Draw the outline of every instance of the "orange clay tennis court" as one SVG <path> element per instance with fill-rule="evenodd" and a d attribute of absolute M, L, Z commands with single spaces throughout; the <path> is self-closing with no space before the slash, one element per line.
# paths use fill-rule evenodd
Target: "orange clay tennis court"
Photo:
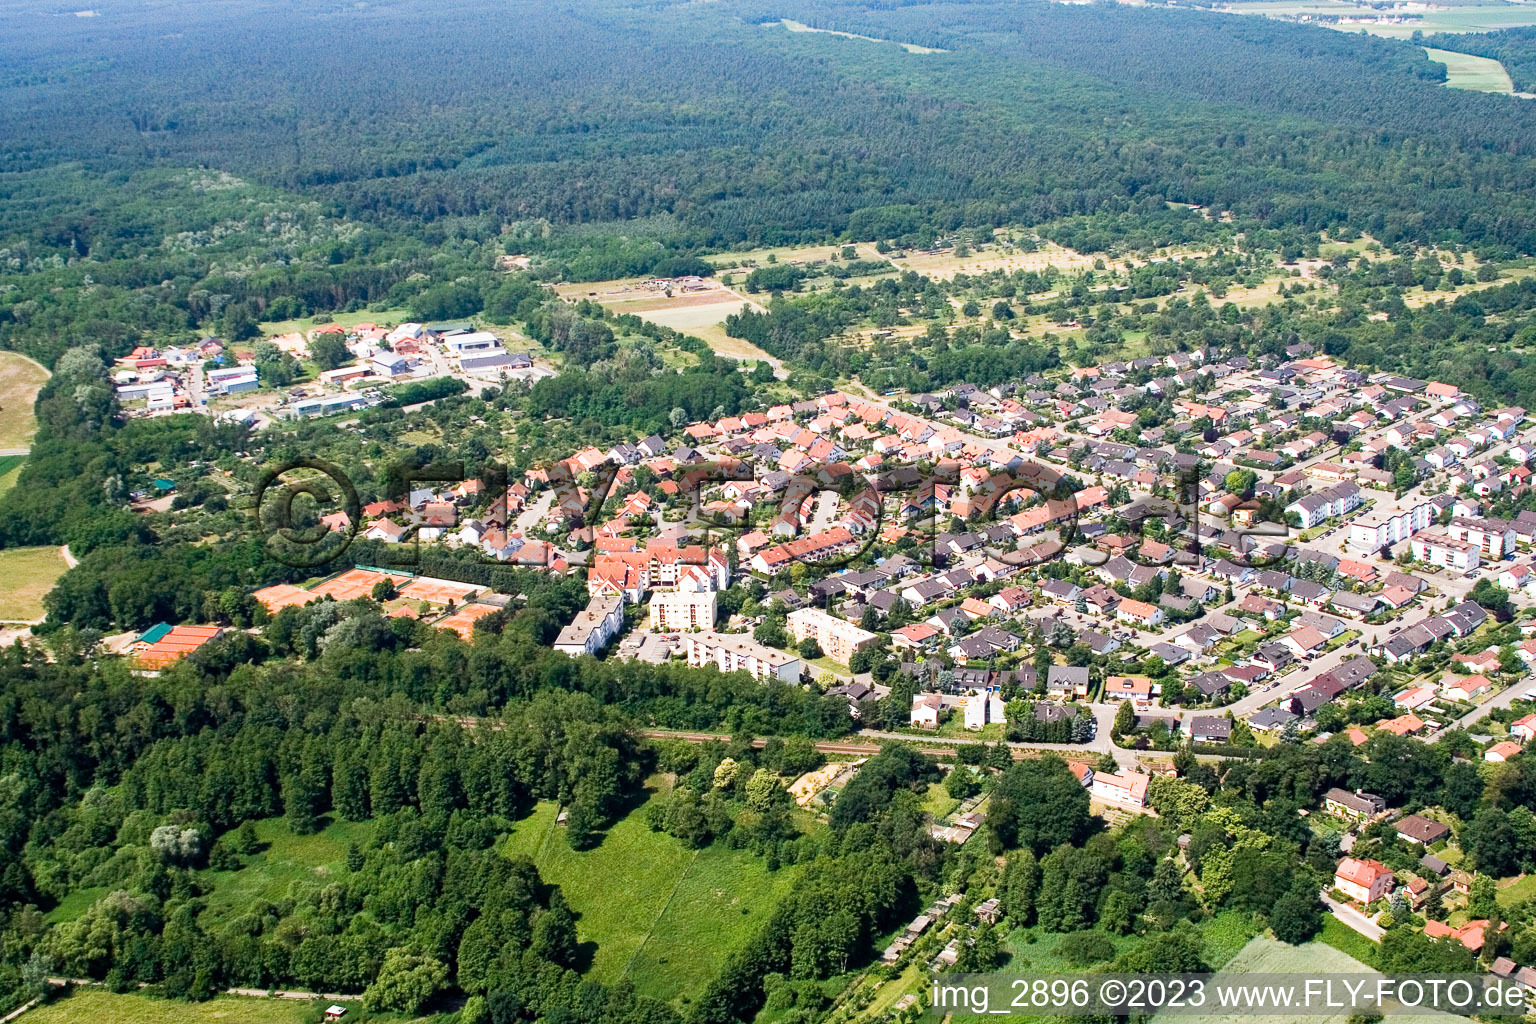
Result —
<path fill-rule="evenodd" d="M 436 579 L 417 578 L 397 587 L 400 595 L 413 601 L 426 601 L 433 604 L 445 605 L 449 603 L 462 603 L 465 598 L 481 589 L 477 586 Z"/>
<path fill-rule="evenodd" d="M 472 638 L 473 625 L 476 620 L 496 611 L 495 607 L 484 605 L 468 605 L 453 614 L 431 624 L 436 629 L 451 629 L 459 634 L 461 638 L 468 640 Z"/>
<path fill-rule="evenodd" d="M 413 601 L 423 601 L 435 605 L 458 604 L 482 588 L 446 580 L 420 578 L 414 579 L 405 576 L 364 569 L 353 568 L 308 590 L 288 584 L 280 584 L 254 591 L 254 595 L 273 615 L 285 607 L 306 605 L 327 595 L 340 602 L 371 596 L 374 586 L 382 580 L 392 580 L 399 595 Z"/>
<path fill-rule="evenodd" d="M 346 571 L 337 576 L 314 587 L 309 592 L 317 597 L 329 595 L 339 602 L 349 601 L 361 597 L 371 597 L 373 588 L 379 581 L 392 580 L 397 590 L 407 581 L 409 577 L 362 569 L 355 568 Z"/>

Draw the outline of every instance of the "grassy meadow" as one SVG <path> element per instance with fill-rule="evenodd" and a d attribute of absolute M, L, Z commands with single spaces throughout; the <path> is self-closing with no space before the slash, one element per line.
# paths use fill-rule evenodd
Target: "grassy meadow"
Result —
<path fill-rule="evenodd" d="M 20 353 L 0 351 L 0 450 L 29 447 L 36 430 L 34 407 L 36 396 L 50 374 L 42 365 Z"/>
<path fill-rule="evenodd" d="M 0 549 L 0 621 L 27 622 L 41 620 L 44 616 L 43 599 L 67 568 L 58 548 L 50 546 Z"/>
<path fill-rule="evenodd" d="M 209 1024 L 307 1024 L 313 1017 L 313 1005 L 306 1001 L 228 997 L 221 997 L 201 1003 L 157 999 L 139 994 L 119 994 L 93 988 L 79 990 L 27 1013 L 22 1019 L 28 1024 Z"/>
<path fill-rule="evenodd" d="M 1510 94 L 1514 91 L 1510 77 L 1499 60 L 1456 52 L 1425 47 L 1425 51 L 1431 60 L 1447 65 L 1447 87 L 1476 91 Z"/>
<path fill-rule="evenodd" d="M 581 852 L 571 850 L 555 820 L 555 804 L 542 801 L 514 830 L 505 847 L 505 853 L 533 858 L 545 880 L 558 885 L 578 916 L 578 934 L 583 944 L 596 943 L 590 973 L 601 982 L 630 981 L 641 995 L 682 1002 L 713 978 L 729 953 L 740 946 L 767 917 L 795 880 L 793 867 L 769 873 L 760 857 L 718 846 L 691 852 L 673 837 L 651 831 L 645 822 L 643 805 L 615 824 L 596 848 Z"/>

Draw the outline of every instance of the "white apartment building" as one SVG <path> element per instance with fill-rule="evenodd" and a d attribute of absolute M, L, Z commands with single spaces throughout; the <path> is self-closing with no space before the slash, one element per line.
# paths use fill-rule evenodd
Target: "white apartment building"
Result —
<path fill-rule="evenodd" d="M 808 638 L 814 638 L 824 653 L 835 661 L 846 664 L 854 653 L 872 644 L 877 638 L 875 634 L 847 621 L 816 608 L 806 608 L 791 612 L 787 617 L 787 623 L 792 635 L 798 644 Z"/>
<path fill-rule="evenodd" d="M 622 626 L 624 621 L 622 596 L 598 596 L 591 599 L 587 607 L 575 617 L 572 623 L 562 629 L 555 642 L 554 649 L 572 656 L 595 654 L 603 649 Z"/>
<path fill-rule="evenodd" d="M 1408 539 L 1414 534 L 1429 527 L 1433 523 L 1436 513 L 1435 506 L 1427 502 L 1422 502 L 1398 514 L 1390 517 L 1361 519 L 1350 523 L 1349 543 L 1358 548 L 1374 551 Z"/>
<path fill-rule="evenodd" d="M 748 635 L 702 632 L 683 634 L 689 666 L 696 667 L 713 665 L 723 672 L 745 671 L 760 682 L 775 679 L 785 682 L 798 682 L 803 666 L 799 659 L 782 651 L 759 644 Z"/>
<path fill-rule="evenodd" d="M 1479 547 L 1469 541 L 1458 539 L 1438 531 L 1424 530 L 1414 535 L 1410 541 L 1410 549 L 1414 558 L 1421 562 L 1462 572 L 1477 569 L 1481 563 Z"/>
<path fill-rule="evenodd" d="M 691 630 L 713 630 L 717 620 L 717 593 L 711 589 L 701 592 L 686 590 L 654 593 L 649 603 L 649 629 L 654 632 L 679 632 Z"/>

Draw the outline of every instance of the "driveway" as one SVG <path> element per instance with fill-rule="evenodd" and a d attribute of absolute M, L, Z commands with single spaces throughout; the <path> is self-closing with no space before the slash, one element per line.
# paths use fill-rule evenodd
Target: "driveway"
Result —
<path fill-rule="evenodd" d="M 1380 942 L 1385 930 L 1372 921 L 1365 915 L 1351 906 L 1336 901 L 1325 891 L 1319 894 L 1321 900 L 1327 906 L 1337 919 L 1373 942 Z"/>

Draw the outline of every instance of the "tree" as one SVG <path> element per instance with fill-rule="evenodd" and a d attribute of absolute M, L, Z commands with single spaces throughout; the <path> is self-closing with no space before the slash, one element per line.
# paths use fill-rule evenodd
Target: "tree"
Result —
<path fill-rule="evenodd" d="M 1004 867 L 1000 895 L 1003 911 L 1015 925 L 1026 926 L 1033 922 L 1035 914 L 1035 901 L 1040 882 L 1040 871 L 1036 855 L 1030 849 L 1020 849 L 1009 854 Z"/>
<path fill-rule="evenodd" d="M 398 1011 L 409 1014 L 419 1014 L 427 1003 L 447 982 L 448 969 L 435 958 L 414 952 L 407 947 L 395 947 L 386 951 L 383 962 L 375 981 L 365 989 L 363 997 L 364 1007 L 371 1012 Z"/>
<path fill-rule="evenodd" d="M 945 782 L 945 788 L 948 795 L 956 799 L 964 800 L 976 794 L 981 788 L 980 783 L 973 772 L 964 766 L 957 766 L 947 776 Z"/>
<path fill-rule="evenodd" d="M 1136 715 L 1134 706 L 1132 701 L 1126 700 L 1121 702 L 1117 710 L 1112 727 L 1112 736 L 1117 737 L 1131 733 L 1135 730 Z"/>
<path fill-rule="evenodd" d="M 736 780 L 741 768 L 740 763 L 729 757 L 725 757 L 716 767 L 713 774 L 713 784 L 716 789 L 729 787 Z"/>
<path fill-rule="evenodd" d="M 814 637 L 807 637 L 798 644 L 797 652 L 802 659 L 809 661 L 822 657 L 823 653 L 822 649 Z"/>
<path fill-rule="evenodd" d="M 1291 945 L 1300 945 L 1311 940 L 1323 927 L 1322 907 L 1317 894 L 1317 884 L 1306 871 L 1298 872 L 1290 888 L 1274 903 L 1269 919 L 1276 938 Z"/>
<path fill-rule="evenodd" d="M 1061 758 L 1047 756 L 1015 763 L 994 784 L 988 818 L 994 852 L 1020 847 L 1030 849 L 1038 856 L 1064 843 L 1079 843 L 1088 835 L 1090 823 L 1088 794 Z"/>
<path fill-rule="evenodd" d="M 311 358 L 324 370 L 336 369 L 352 361 L 353 357 L 346 345 L 344 336 L 338 333 L 327 332 L 312 335 L 309 344 Z"/>
<path fill-rule="evenodd" d="M 1508 592 L 1489 579 L 1483 578 L 1477 581 L 1470 593 L 1470 600 L 1481 606 L 1502 621 L 1508 621 L 1512 614 L 1512 609 Z"/>

